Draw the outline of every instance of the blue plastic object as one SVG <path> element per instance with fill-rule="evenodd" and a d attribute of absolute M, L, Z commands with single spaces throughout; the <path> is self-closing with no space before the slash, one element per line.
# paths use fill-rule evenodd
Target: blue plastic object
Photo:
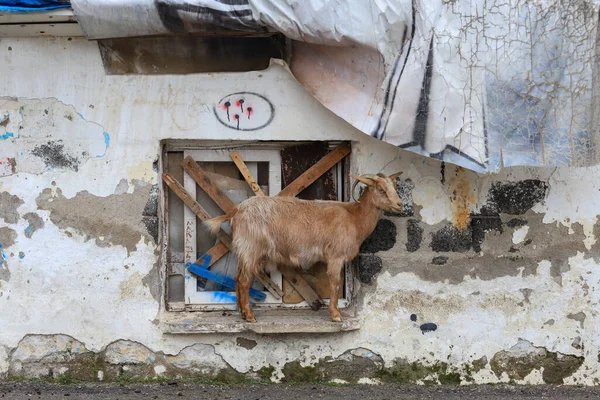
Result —
<path fill-rule="evenodd" d="M 206 278 L 231 289 L 235 289 L 235 283 L 234 279 L 222 274 L 215 272 L 209 271 L 207 267 L 210 263 L 211 257 L 210 255 L 206 255 L 202 257 L 202 261 L 203 261 L 201 265 L 193 263 L 187 263 L 186 268 L 193 274 Z M 252 288 L 251 287 L 249 295 L 259 301 L 266 301 L 266 295 L 262 292 Z"/>
<path fill-rule="evenodd" d="M 0 11 L 17 12 L 33 12 L 43 10 L 49 10 L 63 8 L 70 8 L 71 4 L 67 2 L 64 2 L 56 0 L 0 0 Z"/>

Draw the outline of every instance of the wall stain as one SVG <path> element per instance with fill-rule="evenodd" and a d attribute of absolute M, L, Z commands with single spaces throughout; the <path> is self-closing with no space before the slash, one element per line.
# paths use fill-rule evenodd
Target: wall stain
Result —
<path fill-rule="evenodd" d="M 490 362 L 491 370 L 499 377 L 505 372 L 510 379 L 521 380 L 534 370 L 543 368 L 542 377 L 543 381 L 547 384 L 563 384 L 565 378 L 569 377 L 579 369 L 584 362 L 584 358 L 572 355 L 555 352 L 550 352 L 541 347 L 535 347 L 530 343 L 521 339 L 518 344 L 509 350 L 496 353 Z"/>
<path fill-rule="evenodd" d="M 401 212 L 391 212 L 385 211 L 384 216 L 403 217 L 410 217 L 414 216 L 414 205 L 412 196 L 412 192 L 415 186 L 413 182 L 409 179 L 403 180 L 398 177 L 395 184 L 397 192 L 402 203 L 403 209 Z"/>
<path fill-rule="evenodd" d="M 40 216 L 35 213 L 31 212 L 24 215 L 23 218 L 27 221 L 29 225 L 25 229 L 24 233 L 27 238 L 31 238 L 34 233 L 39 229 L 42 229 L 44 226 L 44 222 Z"/>
<path fill-rule="evenodd" d="M 49 141 L 45 144 L 38 145 L 32 150 L 32 154 L 42 159 L 47 168 L 70 169 L 77 172 L 81 161 L 76 157 L 66 152 L 62 140 L 55 141 Z"/>
<path fill-rule="evenodd" d="M 475 192 L 471 189 L 465 168 L 460 167 L 456 167 L 455 176 L 451 179 L 450 183 L 451 197 L 450 197 L 453 210 L 453 225 L 460 231 L 467 229 L 470 223 L 471 215 L 471 206 L 477 203 Z"/>
<path fill-rule="evenodd" d="M 446 264 L 449 258 L 450 257 L 444 256 L 437 256 L 432 259 L 431 264 L 436 265 L 442 265 Z"/>
<path fill-rule="evenodd" d="M 527 221 L 523 219 L 517 218 L 513 218 L 506 223 L 506 226 L 510 228 L 516 228 L 527 225 Z"/>
<path fill-rule="evenodd" d="M 470 226 L 466 229 L 461 230 L 456 226 L 448 224 L 443 227 L 436 232 L 431 234 L 431 238 L 430 246 L 433 251 L 438 252 L 466 252 L 470 250 L 472 246 L 472 234 Z"/>
<path fill-rule="evenodd" d="M 358 278 L 360 282 L 367 284 L 371 284 L 375 277 L 381 272 L 383 265 L 381 258 L 379 256 L 371 254 L 360 254 L 358 261 Z"/>
<path fill-rule="evenodd" d="M 362 253 L 374 253 L 391 249 L 396 244 L 396 225 L 391 220 L 385 219 L 380 219 L 371 235 L 365 240 L 361 246 L 360 251 Z"/>
<path fill-rule="evenodd" d="M 257 346 L 257 342 L 255 340 L 247 339 L 243 337 L 240 337 L 236 338 L 236 344 L 237 346 L 245 348 L 247 350 L 251 350 Z"/>
<path fill-rule="evenodd" d="M 574 320 L 580 323 L 580 326 L 583 330 L 584 326 L 584 323 L 586 318 L 586 314 L 583 312 L 581 311 L 577 313 L 571 313 L 567 315 L 567 318 L 573 320 Z"/>
<path fill-rule="evenodd" d="M 126 248 L 129 253 L 135 250 L 139 240 L 143 238 L 154 243 L 154 239 L 149 235 L 146 227 L 142 221 L 142 215 L 149 198 L 152 186 L 144 182 L 135 180 L 134 184 L 135 188 L 133 193 L 115 194 L 100 198 L 85 191 L 79 192 L 72 198 L 68 199 L 64 197 L 60 188 L 56 188 L 56 196 L 50 188 L 43 190 L 36 200 L 39 209 L 50 211 L 50 220 L 61 229 L 65 230 L 69 228 L 73 229 L 86 238 L 86 240 L 94 239 L 97 245 L 101 247 L 108 247 L 114 245 L 120 245 Z"/>
<path fill-rule="evenodd" d="M 4 219 L 5 222 L 13 224 L 18 222 L 19 218 L 19 214 L 17 210 L 20 206 L 24 204 L 24 201 L 17 196 L 4 191 L 5 192 L 0 192 L 0 218 Z"/>
<path fill-rule="evenodd" d="M 497 182 L 492 185 L 488 195 L 487 202 L 485 206 L 485 214 L 496 213 L 502 213 L 514 215 L 521 215 L 525 213 L 538 203 L 545 199 L 548 187 L 546 183 L 542 181 L 529 179 L 515 182 Z"/>
<path fill-rule="evenodd" d="M 427 333 L 428 332 L 433 332 L 437 330 L 437 324 L 433 323 L 425 323 L 420 325 L 420 329 L 423 334 Z"/>
<path fill-rule="evenodd" d="M 419 220 L 413 219 L 407 220 L 407 235 L 406 250 L 409 252 L 415 252 L 420 248 L 424 231 L 420 224 Z"/>
<path fill-rule="evenodd" d="M 12 229 L 8 227 L 1 227 L 0 230 L 0 243 L 3 249 L 6 249 L 10 247 L 14 244 L 17 237 L 17 232 Z"/>

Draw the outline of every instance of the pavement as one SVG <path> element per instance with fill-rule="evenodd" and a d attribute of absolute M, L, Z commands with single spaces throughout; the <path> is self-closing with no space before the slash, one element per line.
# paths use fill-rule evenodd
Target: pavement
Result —
<path fill-rule="evenodd" d="M 340 386 L 301 384 L 296 385 L 276 384 L 252 385 L 226 385 L 218 386 L 176 383 L 134 384 L 121 385 L 115 384 L 75 384 L 67 385 L 33 382 L 15 382 L 13 383 L 0 383 L 0 400 L 47 399 L 89 400 L 172 399 L 249 400 L 271 400 L 330 399 L 356 400 L 439 399 L 449 400 L 462 399 L 566 399 L 572 400 L 600 398 L 600 388 L 594 387 L 484 385 L 476 386 L 424 386 L 370 385 L 346 385 Z"/>

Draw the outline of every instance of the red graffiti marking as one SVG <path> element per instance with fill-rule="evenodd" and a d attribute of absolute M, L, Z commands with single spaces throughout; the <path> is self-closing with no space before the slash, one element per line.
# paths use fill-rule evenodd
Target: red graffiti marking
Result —
<path fill-rule="evenodd" d="M 243 100 L 245 99 L 239 99 L 236 103 L 237 106 L 240 107 L 242 113 L 244 112 L 243 105 L 245 101 Z"/>

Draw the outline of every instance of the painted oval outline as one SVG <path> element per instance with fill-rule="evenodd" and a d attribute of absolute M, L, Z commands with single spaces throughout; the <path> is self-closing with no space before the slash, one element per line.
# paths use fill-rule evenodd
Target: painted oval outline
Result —
<path fill-rule="evenodd" d="M 214 115 L 221 124 L 231 129 L 242 131 L 252 131 L 261 129 L 265 127 L 271 123 L 274 118 L 274 113 L 275 113 L 273 104 L 265 96 L 255 92 L 241 91 L 243 92 L 237 92 L 231 93 L 221 98 L 213 108 Z M 228 97 L 236 95 L 242 95 L 244 94 L 248 94 L 256 96 L 262 99 L 267 103 L 269 107 L 270 115 L 269 119 L 262 125 L 257 127 L 251 128 L 237 128 L 229 125 L 222 120 L 219 116 L 217 112 L 217 106 L 224 100 Z"/>

